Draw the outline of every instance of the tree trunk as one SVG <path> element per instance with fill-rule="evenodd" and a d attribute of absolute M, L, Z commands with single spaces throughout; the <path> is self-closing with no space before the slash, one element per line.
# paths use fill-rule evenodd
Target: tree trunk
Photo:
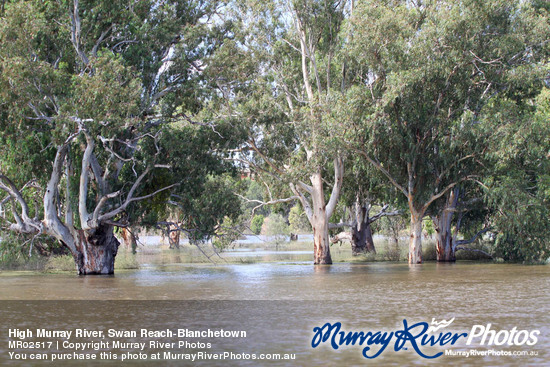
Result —
<path fill-rule="evenodd" d="M 452 262 L 456 261 L 455 250 L 453 244 L 453 237 L 449 227 L 442 227 L 441 230 L 436 232 L 436 260 L 439 262 Z"/>
<path fill-rule="evenodd" d="M 455 245 L 453 242 L 453 236 L 451 228 L 451 225 L 454 213 L 458 203 L 458 193 L 459 195 L 458 187 L 450 191 L 448 199 L 442 209 L 437 216 L 432 217 L 436 232 L 436 258 L 438 262 L 452 262 L 456 261 L 455 250 Z"/>
<path fill-rule="evenodd" d="M 168 238 L 169 242 L 169 248 L 172 249 L 179 249 L 180 247 L 180 231 L 171 229 L 169 232 Z"/>
<path fill-rule="evenodd" d="M 113 233 L 113 227 L 108 225 L 102 225 L 96 229 L 86 230 L 77 230 L 77 237 L 75 241 L 76 252 L 73 252 L 73 257 L 75 261 L 77 270 L 80 275 L 107 274 L 114 274 L 114 265 L 115 259 L 120 242 L 116 238 Z"/>
<path fill-rule="evenodd" d="M 172 249 L 179 249 L 180 247 L 180 236 L 181 232 L 180 231 L 176 225 L 169 225 L 168 228 L 168 234 L 169 248 Z"/>
<path fill-rule="evenodd" d="M 409 257 L 408 255 L 409 264 L 418 264 L 422 263 L 422 244 L 421 240 L 422 236 L 422 214 L 413 212 L 411 215 L 411 232 L 409 246 Z"/>
<path fill-rule="evenodd" d="M 328 230 L 328 221 L 322 218 L 319 220 L 315 220 L 312 224 L 314 240 L 314 264 L 332 264 L 331 254 L 330 253 L 330 246 Z"/>
<path fill-rule="evenodd" d="M 356 223 L 358 224 L 352 227 L 352 241 L 351 239 L 352 256 L 356 256 L 362 253 L 367 253 L 369 252 L 376 253 L 373 240 L 372 231 L 370 223 L 367 224 L 363 223 Z"/>
<path fill-rule="evenodd" d="M 135 236 L 133 231 L 131 231 L 126 228 L 122 228 L 121 235 L 123 242 L 124 246 L 128 249 L 134 254 L 136 253 L 137 247 L 137 237 Z"/>
<path fill-rule="evenodd" d="M 311 176 L 312 186 L 312 194 L 313 214 L 311 220 L 314 238 L 314 264 L 333 264 L 330 253 L 329 230 L 329 219 L 327 215 L 323 187 L 322 173 L 318 172 Z"/>

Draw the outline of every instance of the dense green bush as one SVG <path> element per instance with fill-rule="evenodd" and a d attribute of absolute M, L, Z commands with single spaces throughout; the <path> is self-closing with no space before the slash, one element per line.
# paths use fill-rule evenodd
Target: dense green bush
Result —
<path fill-rule="evenodd" d="M 250 228 L 253 233 L 257 235 L 261 233 L 262 228 L 264 221 L 264 216 L 262 215 L 255 215 L 252 220 L 251 223 Z"/>

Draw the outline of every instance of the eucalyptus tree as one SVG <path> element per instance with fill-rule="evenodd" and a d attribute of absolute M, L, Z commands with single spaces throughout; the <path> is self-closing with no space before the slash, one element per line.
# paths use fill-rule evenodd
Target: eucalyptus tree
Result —
<path fill-rule="evenodd" d="M 341 199 L 339 206 L 343 207 L 340 221 L 328 225 L 332 229 L 345 229 L 331 238 L 331 242 L 335 243 L 344 240 L 350 241 L 353 256 L 369 252 L 376 253 L 373 234 L 373 226 L 380 218 L 404 215 L 403 204 L 399 202 L 400 197 L 396 195 L 395 189 L 389 187 L 379 172 L 359 156 L 351 156 L 347 159 L 350 163 L 349 168 L 345 173 Z"/>
<path fill-rule="evenodd" d="M 495 135 L 499 138 L 491 140 L 490 159 L 494 162 L 492 172 L 486 176 L 484 181 L 486 194 L 485 199 L 486 205 L 493 209 L 489 218 L 491 229 L 495 234 L 494 255 L 508 261 L 529 262 L 546 262 L 550 255 L 550 90 L 546 87 L 534 98 L 522 101 L 506 98 L 496 101 L 492 107 L 492 113 L 507 124 L 499 125 Z"/>
<path fill-rule="evenodd" d="M 342 42 L 340 35 L 341 26 L 346 14 L 346 2 L 323 0 L 287 0 L 256 3 L 242 2 L 235 3 L 235 17 L 242 26 L 241 36 L 229 54 L 233 63 L 240 61 L 226 78 L 238 82 L 231 85 L 220 80 L 222 94 L 225 99 L 223 117 L 244 125 L 248 132 L 248 141 L 233 157 L 257 172 L 257 179 L 267 183 L 269 200 L 258 205 L 299 200 L 314 231 L 314 264 L 330 264 L 329 221 L 336 207 L 341 191 L 344 168 L 344 151 L 335 142 L 334 136 L 336 120 L 331 111 L 337 96 L 345 86 L 342 75 L 343 61 L 339 55 Z"/>
<path fill-rule="evenodd" d="M 45 234 L 56 238 L 71 251 L 79 274 L 112 274 L 119 243 L 113 234 L 113 228 L 132 224 L 138 219 L 132 211 L 137 205 L 164 206 L 174 193 L 199 196 L 207 186 L 208 174 L 220 171 L 218 152 L 228 144 L 222 137 L 223 127 L 216 127 L 201 119 L 199 112 L 208 96 L 203 78 L 206 61 L 217 48 L 226 31 L 225 25 L 211 20 L 218 8 L 218 2 L 188 1 L 122 1 L 67 1 L 15 1 L 6 3 L 0 22 L 0 112 L 1 135 L 0 188 L 9 196 L 3 203 L 3 219 L 8 229 L 32 235 Z"/>
<path fill-rule="evenodd" d="M 350 43 L 350 56 L 364 68 L 361 76 L 363 101 L 349 108 L 361 108 L 364 112 L 355 141 L 355 150 L 381 172 L 407 199 L 410 215 L 409 263 L 422 263 L 422 220 L 434 202 L 444 197 L 462 182 L 480 180 L 478 171 L 493 133 L 501 121 L 489 118 L 486 123 L 481 123 L 481 117 L 487 105 L 497 96 L 506 95 L 521 99 L 542 87 L 541 77 L 546 74 L 541 62 L 541 50 L 548 46 L 548 17 L 543 13 L 536 12 L 528 1 L 405 1 L 390 1 L 364 1 L 357 4 L 350 24 L 354 27 L 354 36 Z"/>

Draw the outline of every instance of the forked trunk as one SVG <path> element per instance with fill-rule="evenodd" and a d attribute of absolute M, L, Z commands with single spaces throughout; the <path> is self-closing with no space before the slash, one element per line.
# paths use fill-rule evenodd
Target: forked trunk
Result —
<path fill-rule="evenodd" d="M 114 265 L 115 259 L 118 249 L 120 243 L 113 234 L 113 226 L 102 225 L 96 229 L 86 230 L 77 230 L 77 237 L 75 241 L 76 252 L 73 252 L 73 257 L 75 261 L 77 270 L 80 275 L 107 274 L 114 274 Z"/>
<path fill-rule="evenodd" d="M 409 264 L 418 264 L 422 263 L 422 244 L 421 240 L 422 236 L 422 215 L 418 213 L 411 213 L 411 232 L 409 246 L 409 257 L 408 255 Z"/>

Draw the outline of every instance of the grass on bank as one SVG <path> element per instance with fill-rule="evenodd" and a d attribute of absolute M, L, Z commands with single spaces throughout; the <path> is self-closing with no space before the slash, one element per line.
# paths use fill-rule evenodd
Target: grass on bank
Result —
<path fill-rule="evenodd" d="M 44 266 L 41 270 L 51 272 L 60 272 L 67 271 L 71 272 L 75 271 L 75 264 L 72 256 L 68 255 L 64 255 L 62 256 L 56 256 L 48 258 Z M 135 255 L 130 252 L 124 250 L 120 251 L 120 249 L 115 259 L 115 270 L 134 269 L 139 269 L 139 264 Z"/>
<path fill-rule="evenodd" d="M 182 245 L 179 250 L 171 250 L 163 246 L 151 246 L 139 247 L 137 255 L 124 248 L 120 248 L 115 260 L 115 270 L 138 269 L 143 264 L 167 265 L 174 264 L 249 264 L 285 261 L 295 261 L 300 262 L 311 261 L 312 257 L 310 253 L 295 255 L 291 254 L 275 253 L 281 251 L 303 251 L 312 252 L 313 244 L 307 241 L 278 243 L 260 242 L 254 244 L 238 245 L 233 246 L 232 249 L 245 249 L 253 252 L 265 250 L 275 252 L 267 256 L 239 256 L 234 253 L 230 256 L 225 256 L 223 252 L 216 254 L 210 245 L 203 245 L 200 249 L 193 245 Z M 407 261 L 408 241 L 399 241 L 398 246 L 392 241 L 375 239 L 376 254 L 370 253 L 352 256 L 349 242 L 331 245 L 331 253 L 334 263 L 355 263 L 392 261 L 391 262 Z M 0 263 L 0 270 L 44 271 L 49 272 L 75 272 L 75 266 L 73 258 L 69 255 L 46 258 L 38 256 L 34 256 L 30 258 L 16 258 Z M 490 261 L 491 259 L 479 252 L 457 251 L 457 261 Z M 436 261 L 435 243 L 432 239 L 423 240 L 423 261 Z M 482 243 L 476 243 L 472 248 L 488 251 L 487 246 Z"/>

